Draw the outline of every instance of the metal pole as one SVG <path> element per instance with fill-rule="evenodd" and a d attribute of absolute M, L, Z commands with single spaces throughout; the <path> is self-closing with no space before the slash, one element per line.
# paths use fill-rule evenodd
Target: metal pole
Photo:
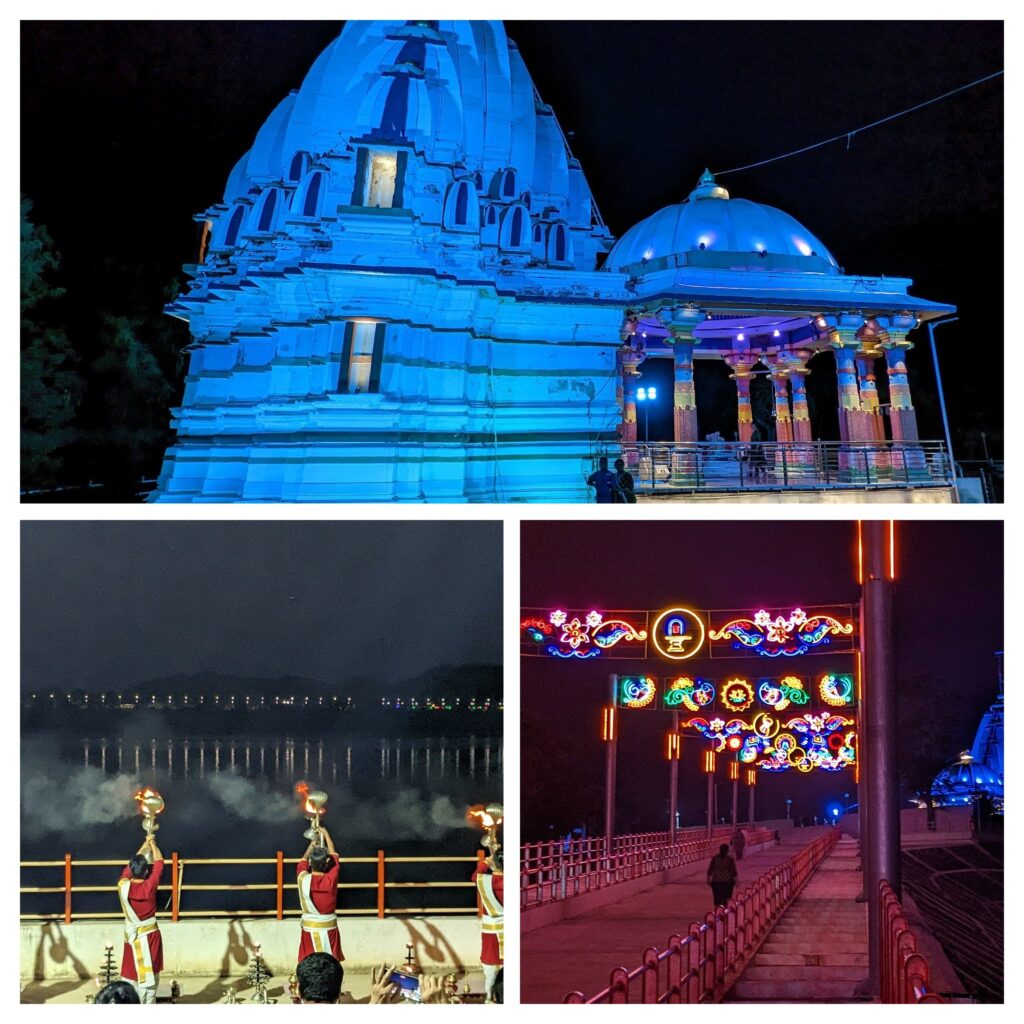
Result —
<path fill-rule="evenodd" d="M 732 781 L 732 826 L 734 833 L 738 826 L 738 794 L 739 782 L 738 777 Z"/>
<path fill-rule="evenodd" d="M 612 674 L 609 678 L 609 691 L 610 701 L 608 714 L 609 718 L 609 734 L 605 737 L 606 751 L 606 765 L 605 782 L 606 786 L 605 813 L 605 853 L 610 870 L 612 854 L 615 823 L 616 763 L 618 728 L 616 702 L 618 675 Z"/>
<path fill-rule="evenodd" d="M 707 772 L 707 838 L 711 839 L 713 832 L 714 822 L 715 788 L 714 772 Z"/>
<path fill-rule="evenodd" d="M 934 333 L 935 322 L 930 320 L 927 324 L 934 367 L 939 401 L 944 428 L 951 471 L 955 479 L 957 475 L 950 430 L 943 389 Z M 958 316 L 939 321 L 939 326 L 957 321 Z"/>
<path fill-rule="evenodd" d="M 871 823 L 866 852 L 866 894 L 868 898 L 870 983 L 872 994 L 879 994 L 882 971 L 882 919 L 878 894 L 880 880 L 886 879 L 899 899 L 901 895 L 899 806 L 896 755 L 896 689 L 892 621 L 892 584 L 888 575 L 887 543 L 889 524 L 885 521 L 864 521 L 863 526 L 864 551 L 863 615 L 864 621 L 864 674 L 868 682 L 867 699 L 862 711 L 867 729 L 868 771 L 862 781 L 870 801 Z"/>
<path fill-rule="evenodd" d="M 751 785 L 748 785 L 748 827 L 753 830 L 755 819 L 755 786 Z"/>
<path fill-rule="evenodd" d="M 669 803 L 669 835 L 670 843 L 676 843 L 676 823 L 677 815 L 679 758 L 674 756 L 670 760 Z M 673 734 L 679 736 L 679 710 L 673 710 L 672 723 Z"/>

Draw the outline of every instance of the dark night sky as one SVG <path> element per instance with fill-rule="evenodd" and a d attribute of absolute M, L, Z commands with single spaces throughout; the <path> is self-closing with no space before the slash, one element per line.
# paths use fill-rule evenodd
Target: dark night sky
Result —
<path fill-rule="evenodd" d="M 361 674 L 399 682 L 440 664 L 501 663 L 501 524 L 473 522 L 324 523 L 236 522 L 80 522 L 23 524 L 22 571 L 22 686 L 27 691 L 43 685 L 106 688 L 174 674 L 207 671 L 261 677 L 304 676 L 331 681 Z"/>
<path fill-rule="evenodd" d="M 800 147 L 903 109 L 1003 67 L 1001 22 L 597 22 L 507 22 L 542 95 L 569 131 L 600 208 L 616 235 L 667 203 L 685 198 L 705 164 L 718 171 Z M 166 284 L 193 255 L 196 231 L 190 215 L 220 200 L 227 175 L 275 104 L 293 87 L 342 26 L 326 22 L 23 23 L 22 186 L 63 251 L 67 275 L 114 305 L 117 297 L 104 293 L 103 261 L 130 246 L 146 271 Z M 1002 419 L 1002 80 L 998 80 L 855 138 L 849 152 L 843 144 L 722 179 L 735 195 L 782 207 L 819 235 L 849 272 L 911 276 L 918 295 L 959 305 L 962 321 L 942 331 L 946 389 L 960 457 L 978 457 L 977 431 L 986 430 L 998 453 Z M 942 436 L 924 337 L 910 367 L 924 437 Z"/>
<path fill-rule="evenodd" d="M 793 607 L 857 601 L 859 589 L 854 577 L 855 524 L 844 522 L 737 522 L 523 523 L 521 604 L 525 607 L 580 609 L 652 609 L 682 602 L 696 608 Z M 950 749 L 923 752 L 944 764 L 972 741 L 981 714 L 994 699 L 997 682 L 994 652 L 1002 648 L 1003 598 L 1002 523 L 905 521 L 898 524 L 898 584 L 896 595 L 897 676 L 905 704 L 922 708 L 949 727 Z M 521 658 L 523 719 L 556 723 L 559 733 L 574 740 L 563 747 L 566 757 L 588 765 L 599 784 L 604 765 L 598 728 L 609 672 L 666 674 L 663 662 L 561 662 L 544 658 Z M 662 828 L 668 773 L 661 751 L 668 713 L 623 712 L 619 764 L 619 792 L 631 792 L 623 813 L 634 817 L 619 828 Z M 789 773 L 759 777 L 758 796 L 766 814 L 784 815 L 786 794 L 808 814 L 821 814 L 824 803 L 852 789 L 852 776 Z M 691 821 L 703 806 L 703 781 L 697 777 L 697 742 L 684 745 L 680 787 L 681 808 Z M 804 672 L 827 671 L 829 657 L 806 657 L 787 667 Z M 524 808 L 524 839 L 546 825 Z M 533 729 L 523 727 L 524 762 L 536 753 Z M 740 668 L 731 660 L 704 668 L 711 675 Z M 955 709 L 943 695 L 958 688 L 966 698 Z M 559 766 L 548 762 L 544 771 L 557 777 Z M 523 794 L 530 792 L 528 775 L 524 774 Z"/>

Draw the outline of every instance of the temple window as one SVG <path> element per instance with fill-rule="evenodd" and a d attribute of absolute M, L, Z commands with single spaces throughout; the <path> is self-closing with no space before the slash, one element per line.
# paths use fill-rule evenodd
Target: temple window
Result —
<path fill-rule="evenodd" d="M 371 152 L 369 156 L 369 168 L 363 206 L 379 208 L 393 208 L 398 167 L 397 155 L 393 153 Z"/>
<path fill-rule="evenodd" d="M 234 209 L 229 220 L 223 241 L 224 247 L 230 247 L 235 246 L 244 216 L 244 206 L 238 205 Z"/>
<path fill-rule="evenodd" d="M 318 171 L 308 176 L 302 196 L 302 204 L 301 209 L 303 217 L 317 217 L 320 211 L 324 182 L 324 173 Z"/>
<path fill-rule="evenodd" d="M 500 239 L 501 248 L 524 250 L 530 246 L 532 237 L 529 233 L 529 216 L 523 204 L 515 204 L 507 210 L 502 221 Z"/>
<path fill-rule="evenodd" d="M 379 391 L 379 383 L 386 324 L 372 321 L 351 321 L 346 323 L 342 350 L 340 390 L 348 394 L 375 393 Z"/>
<path fill-rule="evenodd" d="M 502 173 L 499 184 L 499 197 L 503 199 L 515 198 L 516 194 L 516 176 L 515 171 L 511 169 L 507 169 Z"/>
<path fill-rule="evenodd" d="M 301 152 L 296 152 L 290 163 L 287 180 L 291 182 L 298 182 L 302 180 L 306 169 L 307 155 Z"/>
<path fill-rule="evenodd" d="M 258 213 L 258 218 L 256 224 L 256 230 L 259 232 L 268 232 L 273 230 L 276 209 L 278 197 L 278 189 L 271 189 L 264 196 L 261 204 L 257 207 Z"/>
<path fill-rule="evenodd" d="M 572 262 L 573 257 L 571 240 L 567 227 L 563 224 L 555 224 L 549 233 L 547 257 L 549 262 L 562 264 Z"/>
<path fill-rule="evenodd" d="M 443 223 L 446 228 L 467 228 L 475 230 L 479 227 L 479 204 L 471 181 L 464 180 L 453 183 L 449 188 L 445 202 Z"/>

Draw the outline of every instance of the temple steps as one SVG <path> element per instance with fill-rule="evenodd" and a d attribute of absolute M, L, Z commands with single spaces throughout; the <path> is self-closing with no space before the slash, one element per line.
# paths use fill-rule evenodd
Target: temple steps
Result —
<path fill-rule="evenodd" d="M 855 902 L 863 887 L 858 843 L 845 836 L 821 865 L 780 919 L 759 950 L 725 997 L 725 1002 L 861 1002 L 863 998 L 859 993 L 868 974 L 867 927 L 867 905 Z"/>

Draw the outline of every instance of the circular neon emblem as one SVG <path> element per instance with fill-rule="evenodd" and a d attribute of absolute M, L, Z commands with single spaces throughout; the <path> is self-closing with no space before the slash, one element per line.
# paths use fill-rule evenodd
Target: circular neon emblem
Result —
<path fill-rule="evenodd" d="M 671 660 L 685 660 L 694 656 L 703 646 L 705 639 L 705 627 L 703 622 L 695 612 L 687 608 L 675 607 L 662 612 L 657 618 L 651 631 L 651 639 L 659 654 Z"/>

